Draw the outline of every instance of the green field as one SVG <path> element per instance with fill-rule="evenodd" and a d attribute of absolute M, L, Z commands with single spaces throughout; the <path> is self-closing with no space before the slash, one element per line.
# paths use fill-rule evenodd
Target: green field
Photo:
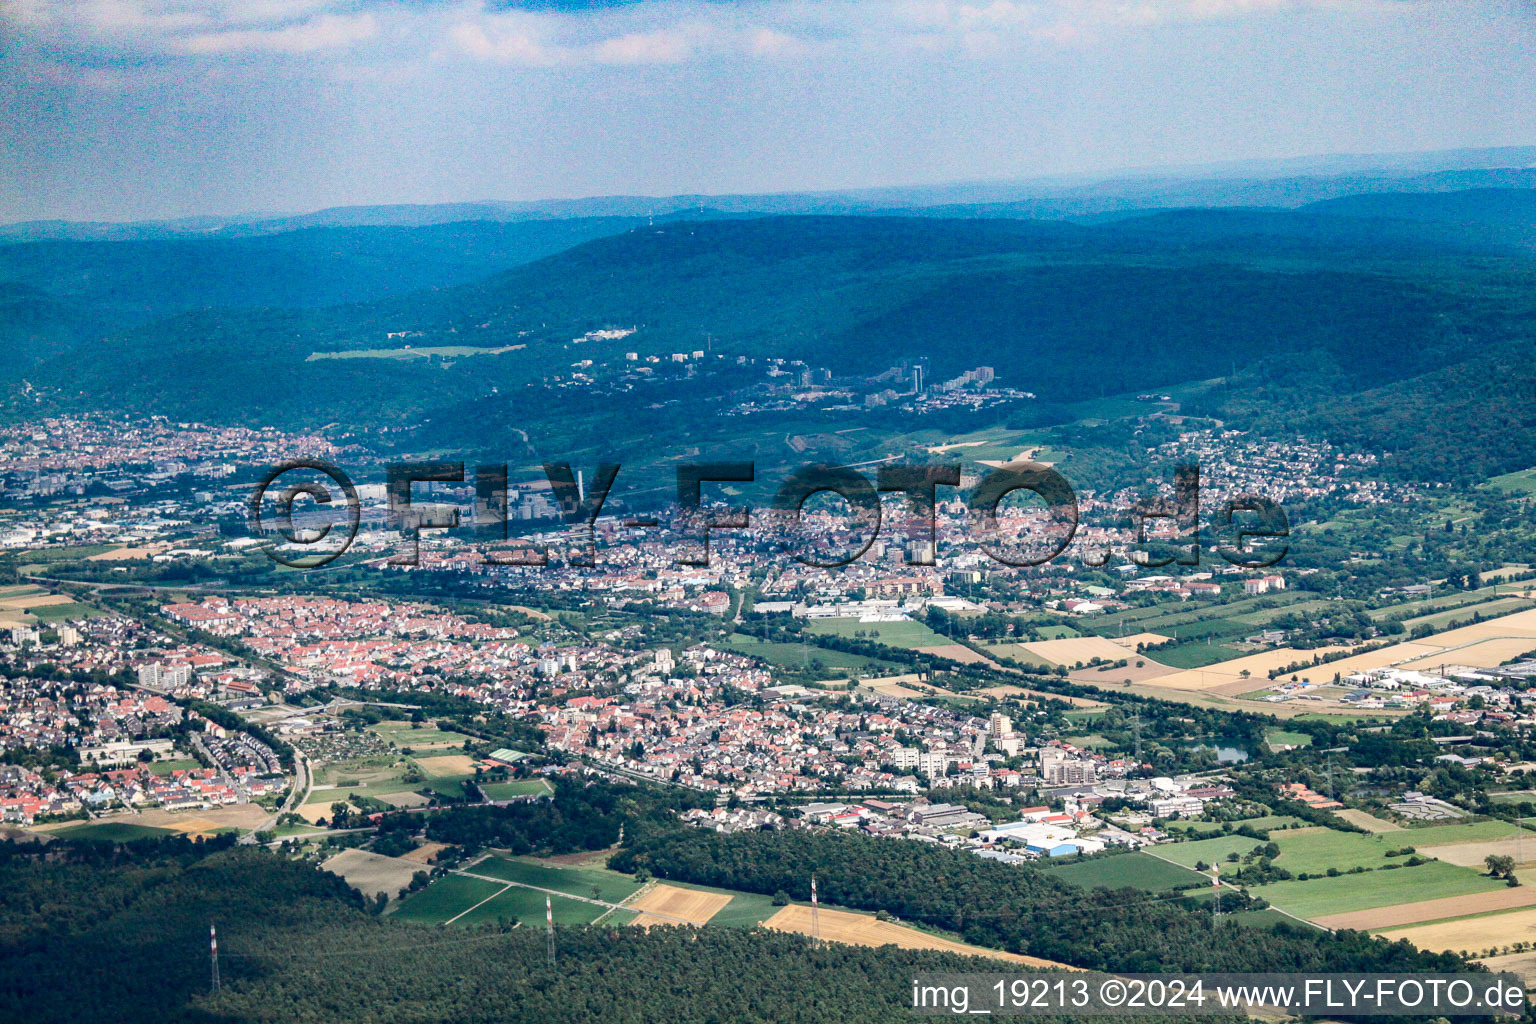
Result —
<path fill-rule="evenodd" d="M 436 753 L 446 754 L 455 752 L 453 748 L 461 748 L 463 743 L 473 738 L 460 733 L 442 730 L 423 724 L 418 727 L 408 722 L 387 721 L 370 725 L 369 729 L 398 747 L 415 749 L 426 756 Z M 432 750 L 422 750 L 425 745 L 447 744 Z"/>
<path fill-rule="evenodd" d="M 530 860 L 497 856 L 484 860 L 467 870 L 476 875 L 484 875 L 539 888 L 559 891 L 586 898 L 594 898 L 613 903 L 619 903 L 639 889 L 640 885 L 633 877 L 598 867 L 552 867 Z"/>
<path fill-rule="evenodd" d="M 1469 894 L 1503 888 L 1504 884 L 1474 870 L 1435 861 L 1415 867 L 1309 879 L 1305 881 L 1284 881 L 1249 889 L 1250 894 L 1264 898 L 1276 907 L 1303 917 L 1312 917 Z"/>
<path fill-rule="evenodd" d="M 728 642 L 720 645 L 726 649 L 748 656 L 762 658 L 775 667 L 804 672 L 819 663 L 826 670 L 845 670 L 852 673 L 867 675 L 883 675 L 898 674 L 906 669 L 904 665 L 882 659 L 822 648 L 813 644 L 768 642 L 746 634 L 733 634 Z"/>
<path fill-rule="evenodd" d="M 1245 825 L 1260 831 L 1285 828 L 1289 826 L 1306 824 L 1302 819 L 1287 815 L 1266 815 L 1233 823 L 1234 827 Z M 1175 820 L 1168 823 L 1168 830 L 1176 832 L 1206 834 L 1220 832 L 1226 823 L 1219 822 Z"/>
<path fill-rule="evenodd" d="M 1158 663 L 1172 668 L 1187 669 L 1199 668 L 1240 657 L 1250 652 L 1214 643 L 1210 644 L 1196 642 L 1154 652 L 1151 656 Z"/>
<path fill-rule="evenodd" d="M 531 924 L 542 924 L 545 916 L 545 893 L 514 886 L 505 889 L 493 882 L 457 875 L 448 875 L 406 898 L 391 916 L 400 921 L 431 925 L 442 924 L 462 914 L 453 924 L 461 926 L 493 924 L 511 918 Z M 605 912 L 605 907 L 555 896 L 550 901 L 555 923 L 564 925 L 589 923 Z M 617 912 L 607 920 L 622 923 L 632 918 L 630 912 Z"/>
<path fill-rule="evenodd" d="M 1085 888 L 1105 887 L 1114 889 L 1128 887 L 1153 892 L 1160 892 L 1185 884 L 1202 881 L 1205 876 L 1188 868 L 1173 864 L 1142 852 L 1109 856 L 1054 866 L 1044 869 L 1057 877 Z"/>
<path fill-rule="evenodd" d="M 512 799 L 516 797 L 553 793 L 552 787 L 543 779 L 531 779 L 494 783 L 483 783 L 478 786 L 488 800 L 499 801 Z"/>
<path fill-rule="evenodd" d="M 48 834 L 59 838 L 99 842 L 128 842 L 141 839 L 163 839 L 179 834 L 173 830 L 124 822 L 102 822 L 98 823 L 84 823 L 56 830 Z"/>
<path fill-rule="evenodd" d="M 1536 494 L 1536 469 L 1527 469 L 1504 474 L 1488 479 L 1482 486 L 1491 489 L 1520 494 Z"/>
<path fill-rule="evenodd" d="M 75 619 L 89 618 L 101 616 L 102 612 L 88 605 L 79 603 L 68 603 L 42 606 L 30 609 L 26 612 L 42 623 L 49 623 Z"/>
<path fill-rule="evenodd" d="M 312 352 L 305 361 L 364 359 L 378 359 L 407 360 L 433 357 L 456 358 L 483 355 L 496 355 L 524 348 L 524 344 L 494 348 L 482 348 L 466 346 L 445 346 L 410 348 L 376 349 L 361 349 L 332 352 Z"/>
<path fill-rule="evenodd" d="M 1517 835 L 1522 829 L 1513 823 L 1492 819 L 1483 821 L 1455 824 L 1409 826 L 1401 832 L 1387 834 L 1396 839 L 1398 844 L 1420 847 L 1497 839 Z"/>
<path fill-rule="evenodd" d="M 807 620 L 807 629 L 814 634 L 840 636 L 853 638 L 859 632 L 865 633 L 864 638 L 893 647 L 911 649 L 922 647 L 946 645 L 952 642 L 922 623 L 914 621 L 896 622 L 863 622 L 855 618 Z"/>
<path fill-rule="evenodd" d="M 160 776 L 168 775 L 175 771 L 196 771 L 201 769 L 202 765 L 194 759 L 187 758 L 151 762 L 148 767 L 153 774 Z"/>
<path fill-rule="evenodd" d="M 1385 852 L 1406 846 L 1399 833 L 1378 833 L 1370 835 L 1330 830 L 1319 832 L 1306 830 L 1275 833 L 1270 837 L 1282 850 L 1274 864 L 1296 874 L 1319 874 L 1333 867 L 1343 872 L 1359 866 L 1374 868 L 1392 862 L 1401 863 L 1405 858 L 1387 858 Z"/>
<path fill-rule="evenodd" d="M 1225 863 L 1227 855 L 1234 852 L 1244 856 L 1255 848 L 1264 846 L 1266 841 L 1235 835 L 1227 835 L 1198 840 L 1156 846 L 1155 856 L 1192 869 L 1196 863 Z"/>
<path fill-rule="evenodd" d="M 1282 729 L 1269 729 L 1264 732 L 1264 741 L 1273 747 L 1277 745 L 1289 745 L 1304 747 L 1311 745 L 1311 734 L 1289 731 Z"/>

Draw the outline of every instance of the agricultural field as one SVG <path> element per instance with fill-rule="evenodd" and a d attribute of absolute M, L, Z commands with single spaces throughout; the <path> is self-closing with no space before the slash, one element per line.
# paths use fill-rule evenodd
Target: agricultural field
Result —
<path fill-rule="evenodd" d="M 1134 888 L 1152 892 L 1161 892 L 1183 885 L 1205 881 L 1205 876 L 1193 870 L 1141 852 L 1090 859 L 1078 862 L 1058 865 L 1045 869 L 1057 877 L 1084 888 Z"/>
<path fill-rule="evenodd" d="M 853 638 L 859 633 L 865 634 L 864 638 L 892 647 L 910 649 L 946 645 L 950 640 L 935 632 L 923 623 L 914 621 L 894 622 L 863 622 L 856 618 L 808 619 L 807 630 L 813 634 L 839 636 Z"/>
<path fill-rule="evenodd" d="M 1166 861 L 1192 869 L 1196 863 L 1203 862 L 1209 864 L 1224 862 L 1229 854 L 1236 853 L 1242 856 L 1265 845 L 1265 840 L 1235 835 L 1225 835 L 1210 838 L 1156 846 L 1153 855 Z"/>
<path fill-rule="evenodd" d="M 475 875 L 486 876 L 537 888 L 553 890 L 584 898 L 591 898 L 618 904 L 631 896 L 641 887 L 631 876 L 598 867 L 554 867 L 529 859 L 494 856 L 465 869 Z"/>
<path fill-rule="evenodd" d="M 705 925 L 733 899 L 729 895 L 697 889 L 680 888 L 665 884 L 655 884 L 628 906 L 639 913 L 631 923 L 637 926 L 674 925 L 682 923 Z"/>
<path fill-rule="evenodd" d="M 764 926 L 772 929 L 810 935 L 818 934 L 822 940 L 865 946 L 895 945 L 901 948 L 939 950 L 973 956 L 984 956 L 1017 964 L 1036 967 L 1066 967 L 1052 961 L 973 946 L 893 922 L 881 922 L 874 916 L 823 907 L 818 910 L 818 920 L 814 929 L 810 906 L 792 905 L 781 908 Z"/>
<path fill-rule="evenodd" d="M 1506 887 L 1482 893 L 1398 904 L 1370 910 L 1322 916 L 1315 922 L 1333 929 L 1376 930 L 1502 911 L 1536 904 L 1536 888 L 1522 885 L 1514 888 Z"/>
<path fill-rule="evenodd" d="M 1388 833 L 1405 831 L 1402 826 L 1390 821 L 1376 817 L 1362 810 L 1350 808 L 1334 810 L 1335 816 L 1345 821 L 1374 833 Z"/>
<path fill-rule="evenodd" d="M 467 927 L 513 920 L 541 925 L 545 917 L 545 893 L 508 884 L 454 874 L 450 874 L 404 899 L 391 916 L 395 920 L 429 925 L 450 924 Z M 553 895 L 549 900 L 556 925 L 588 924 L 607 913 L 606 907 Z M 613 912 L 606 920 L 622 923 L 628 919 L 627 912 Z"/>
<path fill-rule="evenodd" d="M 97 842 L 129 842 L 141 839 L 163 839 L 176 835 L 176 830 L 149 826 L 127 822 L 115 821 L 84 823 L 53 830 L 49 833 L 57 838 Z"/>
<path fill-rule="evenodd" d="M 382 893 L 391 898 L 410 883 L 415 873 L 426 869 L 420 864 L 357 849 L 349 849 L 330 857 L 322 865 L 325 869 L 341 877 L 351 886 L 369 896 Z"/>
<path fill-rule="evenodd" d="M 1536 907 L 1381 931 L 1379 935 L 1393 941 L 1405 938 L 1419 948 L 1432 951 L 1467 951 L 1475 953 L 1508 946 L 1518 943 L 1536 941 Z"/>
<path fill-rule="evenodd" d="M 1037 663 L 1072 666 L 1079 662 L 1086 663 L 1095 658 L 1110 661 L 1132 658 L 1134 654 L 1112 640 L 1094 635 L 1074 638 L 1024 642 L 1013 646 L 1028 652 L 1028 659 Z"/>
<path fill-rule="evenodd" d="M 1265 898 L 1274 906 L 1301 917 L 1312 918 L 1390 906 L 1401 903 L 1406 895 L 1416 902 L 1507 889 L 1505 884 L 1469 868 L 1432 861 L 1418 866 L 1308 879 L 1304 881 L 1282 881 L 1250 889 L 1250 894 Z"/>
<path fill-rule="evenodd" d="M 1245 825 L 1259 831 L 1289 828 L 1293 826 L 1302 826 L 1306 824 L 1302 819 L 1288 815 L 1264 815 L 1259 817 L 1231 823 L 1234 827 Z M 1174 832 L 1202 834 L 1219 833 L 1226 824 L 1221 822 L 1175 820 L 1168 823 L 1169 830 Z M 1163 847 L 1159 849 L 1171 849 L 1171 847 Z"/>
<path fill-rule="evenodd" d="M 1446 629 L 1451 623 L 1462 621 L 1479 614 L 1485 618 L 1495 617 L 1534 607 L 1533 603 L 1527 599 L 1515 597 L 1506 597 L 1489 601 L 1456 607 L 1409 619 L 1403 621 L 1404 627 L 1411 631 L 1423 625 L 1433 629 Z"/>

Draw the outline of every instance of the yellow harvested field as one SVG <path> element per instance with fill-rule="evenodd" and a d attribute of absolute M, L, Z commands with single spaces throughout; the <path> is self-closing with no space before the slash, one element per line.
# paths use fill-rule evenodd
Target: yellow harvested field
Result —
<path fill-rule="evenodd" d="M 447 844 L 435 842 L 426 842 L 412 851 L 403 855 L 400 859 L 411 861 L 420 864 L 427 864 L 438 853 L 447 848 Z"/>
<path fill-rule="evenodd" d="M 1496 666 L 1527 651 L 1536 650 L 1536 608 L 1457 628 L 1297 672 L 1300 679 L 1312 682 L 1330 682 L 1336 673 L 1342 676 L 1381 667 L 1401 667 L 1416 670 L 1432 669 L 1442 664 L 1453 664 L 1484 668 Z M 1206 670 L 1226 671 L 1235 666 L 1240 668 L 1237 662 L 1225 662 Z M 1158 685 L 1168 685 L 1168 680 L 1162 680 Z"/>
<path fill-rule="evenodd" d="M 86 561 L 118 561 L 142 559 L 151 557 L 169 549 L 170 544 L 152 544 L 148 545 L 123 547 L 87 556 Z"/>
<path fill-rule="evenodd" d="M 1112 661 L 1128 657 L 1126 649 L 1112 640 L 1095 636 L 1026 642 L 1016 645 L 1053 664 L 1072 665 L 1079 661 L 1087 662 L 1095 657 Z"/>
<path fill-rule="evenodd" d="M 417 764 L 425 771 L 434 776 L 473 774 L 477 759 L 462 754 L 415 758 Z"/>
<path fill-rule="evenodd" d="M 1392 822 L 1374 816 L 1362 810 L 1348 808 L 1339 810 L 1333 812 L 1336 816 L 1350 823 L 1373 833 L 1395 832 L 1404 831 L 1403 827 Z"/>
<path fill-rule="evenodd" d="M 1333 929 L 1378 930 L 1471 915 L 1483 914 L 1536 905 L 1536 889 L 1526 886 L 1402 904 L 1366 910 L 1321 916 L 1311 919 L 1316 923 Z"/>
<path fill-rule="evenodd" d="M 1180 671 L 1154 661 L 1143 655 L 1130 654 L 1131 662 L 1124 666 L 1110 667 L 1106 665 L 1088 667 L 1070 672 L 1068 678 L 1075 682 L 1104 687 L 1122 686 L 1129 680 L 1134 683 L 1138 683 L 1161 679 Z M 1137 661 L 1143 662 L 1139 667 Z"/>
<path fill-rule="evenodd" d="M 1390 940 L 1406 939 L 1419 948 L 1433 952 L 1466 950 L 1475 953 L 1520 942 L 1536 942 L 1536 907 L 1417 926 L 1384 930 L 1377 933 Z"/>
<path fill-rule="evenodd" d="M 904 949 L 936 950 L 965 955 L 984 956 L 1027 966 L 1076 970 L 1068 965 L 1044 959 L 968 945 L 924 932 L 901 924 L 880 921 L 874 916 L 821 908 L 818 912 L 820 939 L 863 946 L 894 945 Z M 792 905 L 784 907 L 765 923 L 763 927 L 813 936 L 811 907 Z"/>
<path fill-rule="evenodd" d="M 1526 637 L 1501 637 L 1481 641 L 1471 645 L 1431 655 L 1403 664 L 1402 668 L 1415 671 L 1432 672 L 1441 666 L 1450 664 L 1471 666 L 1478 668 L 1494 668 L 1521 657 L 1536 649 L 1536 638 Z"/>
<path fill-rule="evenodd" d="M 1120 637 L 1111 638 L 1113 642 L 1134 652 L 1138 645 L 1151 644 L 1159 644 L 1169 641 L 1171 637 L 1149 632 L 1143 632 Z"/>
<path fill-rule="evenodd" d="M 395 808 L 406 808 L 423 807 L 431 804 L 431 799 L 418 793 L 407 791 L 402 792 L 378 794 L 375 798 Z"/>
<path fill-rule="evenodd" d="M 1244 685 L 1250 690 L 1261 689 L 1268 683 L 1268 672 L 1302 661 L 1310 660 L 1313 656 L 1349 649 L 1341 646 L 1304 651 L 1287 647 L 1249 655 L 1197 669 L 1184 670 L 1158 678 L 1156 685 L 1163 689 L 1209 691 L 1221 688 Z M 1341 661 L 1310 670 L 1318 675 L 1318 679 L 1331 679 Z M 1297 672 L 1299 677 L 1306 678 L 1308 669 Z M 1242 675 L 1244 669 L 1249 673 L 1248 678 Z M 1322 669 L 1328 669 L 1325 677 L 1322 673 Z"/>
<path fill-rule="evenodd" d="M 1416 848 L 1419 853 L 1454 865 L 1483 869 L 1485 857 L 1492 855 L 1500 855 L 1513 857 L 1517 864 L 1526 864 L 1536 858 L 1536 835 L 1526 835 L 1522 837 L 1512 836 L 1493 840 L 1473 841 Z M 1412 839 L 1411 835 L 1402 838 Z"/>
<path fill-rule="evenodd" d="M 993 697 L 1010 697 L 1030 699 L 1063 701 L 1075 707 L 1084 708 L 1096 708 L 1106 706 L 1103 702 L 1081 697 L 1070 697 L 1013 685 L 1000 685 L 972 692 Z"/>
<path fill-rule="evenodd" d="M 916 648 L 921 653 L 949 659 L 964 664 L 984 664 L 990 667 L 997 668 L 1001 667 L 993 660 L 961 644 L 948 644 L 923 647 Z"/>
<path fill-rule="evenodd" d="M 674 925 L 684 922 L 696 925 L 704 925 L 732 899 L 730 895 L 657 884 L 626 905 L 628 909 L 641 912 L 631 923 L 638 926 Z"/>
<path fill-rule="evenodd" d="M 348 884 L 369 896 L 382 892 L 392 899 L 410 883 L 414 874 L 422 869 L 421 865 L 410 861 L 355 849 L 349 849 L 335 855 L 321 864 L 324 869 L 343 878 Z"/>
<path fill-rule="evenodd" d="M 314 803 L 301 805 L 293 812 L 299 814 L 308 824 L 314 824 L 321 819 L 328 819 L 331 815 L 329 803 Z"/>
<path fill-rule="evenodd" d="M 73 599 L 64 595 L 55 595 L 44 593 L 37 593 L 4 598 L 0 598 L 0 609 L 7 610 L 27 610 L 31 608 L 73 603 Z"/>
<path fill-rule="evenodd" d="M 919 697 L 931 693 L 943 696 L 955 696 L 951 692 L 943 688 L 931 686 L 919 681 L 919 676 L 915 674 L 898 675 L 870 678 L 862 681 L 861 686 L 884 696 L 897 697 Z"/>
<path fill-rule="evenodd" d="M 1536 987 L 1533 983 L 1536 979 L 1536 952 L 1524 952 L 1484 958 L 1478 962 L 1486 966 L 1495 973 L 1506 972 L 1513 973 L 1522 979 L 1528 988 Z"/>

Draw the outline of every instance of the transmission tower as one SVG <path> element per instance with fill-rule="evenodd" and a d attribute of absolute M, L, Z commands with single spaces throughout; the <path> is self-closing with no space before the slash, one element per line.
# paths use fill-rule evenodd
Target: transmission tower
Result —
<path fill-rule="evenodd" d="M 221 986 L 216 928 L 214 922 L 210 921 L 210 953 L 211 975 L 211 994 L 216 995 L 220 990 Z"/>
<path fill-rule="evenodd" d="M 547 951 L 548 961 L 552 966 L 555 962 L 555 943 L 553 927 L 552 906 L 550 895 L 546 895 L 546 917 Z"/>
<path fill-rule="evenodd" d="M 819 927 L 819 913 L 817 888 L 814 873 L 811 878 L 811 904 L 813 940 L 819 944 L 821 939 Z"/>

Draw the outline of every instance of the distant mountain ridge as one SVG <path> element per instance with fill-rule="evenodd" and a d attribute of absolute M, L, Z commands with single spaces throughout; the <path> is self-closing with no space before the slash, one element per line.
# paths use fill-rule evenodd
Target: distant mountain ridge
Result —
<path fill-rule="evenodd" d="M 1154 168 L 1106 174 L 1045 177 L 1013 182 L 981 182 L 758 194 L 699 194 L 652 197 L 619 195 L 569 199 L 344 206 L 297 214 L 252 214 L 125 223 L 37 221 L 0 225 L 0 242 L 47 240 L 122 240 L 179 237 L 238 237 L 280 233 L 310 227 L 419 226 L 466 221 L 516 222 L 530 220 L 602 217 L 646 218 L 679 213 L 864 215 L 930 209 L 943 216 L 1005 216 L 1044 219 L 1065 219 L 1174 206 L 1273 205 L 1287 207 L 1368 191 L 1438 192 L 1493 187 L 1536 187 L 1536 145 L 1396 154 L 1343 155 L 1248 161 L 1180 168 Z"/>

